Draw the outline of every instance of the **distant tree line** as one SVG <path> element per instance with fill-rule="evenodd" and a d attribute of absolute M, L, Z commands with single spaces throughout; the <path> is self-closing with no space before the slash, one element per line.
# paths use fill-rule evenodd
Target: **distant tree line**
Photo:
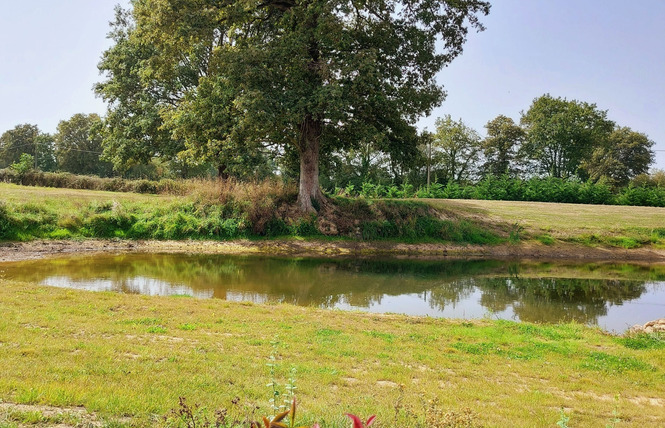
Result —
<path fill-rule="evenodd" d="M 428 147 L 423 148 L 431 172 L 435 177 L 434 181 L 444 185 L 450 182 L 462 184 L 478 181 L 490 175 L 527 178 L 534 177 L 550 177 L 585 181 L 602 182 L 615 188 L 625 186 L 638 175 L 647 173 L 654 159 L 653 142 L 644 134 L 618 125 L 607 118 L 607 111 L 599 110 L 595 104 L 553 97 L 547 94 L 535 99 L 527 111 L 522 113 L 519 125 L 507 116 L 500 115 L 486 123 L 486 137 L 482 138 L 460 120 L 455 122 L 450 116 L 436 120 L 436 131 L 428 137 Z"/>
<path fill-rule="evenodd" d="M 484 139 L 461 120 L 454 120 L 448 115 L 436 120 L 434 132 L 424 132 L 419 135 L 418 150 L 407 155 L 387 150 L 375 141 L 366 141 L 352 149 L 332 151 L 322 158 L 321 183 L 329 190 L 353 187 L 358 193 L 365 183 L 387 186 L 409 183 L 414 189 L 436 184 L 443 186 L 453 183 L 464 187 L 492 176 L 525 179 L 547 177 L 604 184 L 611 189 L 623 188 L 633 181 L 640 186 L 650 183 L 647 173 L 654 159 L 653 142 L 644 134 L 616 124 L 607 119 L 607 111 L 600 110 L 593 104 L 553 97 L 548 94 L 535 99 L 518 124 L 508 116 L 500 115 L 488 122 Z M 104 177 L 117 176 L 152 179 L 202 177 L 219 175 L 219 169 L 212 160 L 194 162 L 177 156 L 154 154 L 141 159 L 118 155 L 117 139 L 109 137 L 111 132 L 120 132 L 121 127 L 112 127 L 113 117 L 101 118 L 95 114 L 76 114 L 68 120 L 60 121 L 55 134 L 42 133 L 36 125 L 22 124 L 0 135 L 0 168 L 6 168 L 19 162 L 22 154 L 30 155 L 31 168 L 44 172 L 59 171 Z M 273 175 L 297 177 L 298 172 L 288 154 L 258 150 L 245 162 L 239 159 L 234 167 L 223 171 L 223 176 L 243 179 L 267 177 Z M 157 137 L 148 135 L 140 138 L 136 142 Z M 240 159 L 244 158 L 241 152 L 235 154 Z"/>

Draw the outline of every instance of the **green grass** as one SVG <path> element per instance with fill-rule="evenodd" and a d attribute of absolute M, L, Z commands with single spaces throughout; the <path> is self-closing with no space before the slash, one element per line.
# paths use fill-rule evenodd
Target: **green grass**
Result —
<path fill-rule="evenodd" d="M 323 422 L 322 427 L 349 427 L 345 412 L 377 416 L 381 427 L 424 427 L 427 416 L 462 417 L 467 407 L 476 426 L 553 426 L 562 407 L 571 409 L 571 426 L 603 426 L 616 408 L 614 397 L 621 393 L 620 412 L 621 426 L 660 426 L 665 424 L 665 357 L 660 342 L 649 337 L 617 338 L 578 324 L 541 325 L 503 321 L 463 321 L 321 310 L 277 304 L 263 305 L 222 301 L 98 293 L 46 287 L 0 279 L 0 353 L 0 401 L 42 406 L 83 407 L 110 421 L 129 416 L 128 426 L 149 426 L 157 424 L 155 415 L 164 415 L 178 406 L 178 396 L 211 410 L 222 408 L 258 416 L 269 413 L 270 371 L 266 365 L 271 354 L 276 358 L 275 379 L 283 392 L 291 371 L 295 367 L 300 424 Z M 31 413 L 7 419 L 7 424 L 39 419 L 40 415 Z M 435 401 L 436 409 L 425 410 Z"/>
<path fill-rule="evenodd" d="M 322 216 L 293 216 L 294 212 L 283 208 L 296 199 L 292 188 L 265 183 L 257 184 L 232 183 L 227 185 L 210 183 L 188 196 L 174 196 L 30 187 L 0 183 L 0 240 L 67 239 L 105 238 L 109 239 L 206 240 L 226 240 L 244 238 L 346 239 L 372 241 L 390 241 L 410 243 L 442 243 L 489 245 L 508 243 L 515 245 L 533 243 L 549 246 L 566 243 L 595 247 L 602 246 L 629 249 L 644 247 L 665 248 L 664 208 L 562 204 L 550 203 L 466 200 L 380 200 L 332 198 L 330 206 Z M 326 224 L 334 224 L 335 232 L 327 231 Z"/>
<path fill-rule="evenodd" d="M 554 245 L 557 240 L 591 246 L 606 246 L 630 249 L 652 245 L 659 248 L 665 247 L 665 231 L 662 226 L 665 216 L 665 208 L 651 207 L 618 206 L 531 202 L 476 200 L 427 200 L 435 208 L 452 212 L 461 217 L 474 219 L 488 223 L 494 222 L 498 225 L 518 225 L 524 228 L 524 236 L 546 245 Z"/>
<path fill-rule="evenodd" d="M 295 196 L 288 187 L 272 190 L 270 183 L 252 184 L 221 184 L 209 183 L 210 188 L 204 188 L 194 195 L 181 197 L 49 188 L 37 188 L 5 184 L 0 184 L 3 197 L 0 201 L 0 240 L 24 241 L 34 239 L 74 239 L 97 238 L 115 239 L 196 240 L 228 240 L 242 238 L 306 237 L 326 238 L 326 224 L 334 224 L 336 238 L 370 240 L 395 240 L 403 242 L 449 242 L 467 244 L 495 244 L 503 241 L 494 227 L 488 228 L 472 220 L 461 218 L 443 218 L 426 204 L 412 201 L 372 201 L 337 198 L 330 199 L 329 206 L 319 215 L 299 215 L 289 204 L 295 202 Z"/>
<path fill-rule="evenodd" d="M 628 348 L 638 350 L 650 350 L 665 349 L 665 334 L 653 334 L 641 333 L 639 334 L 631 335 L 624 337 L 618 339 L 618 342 Z"/>

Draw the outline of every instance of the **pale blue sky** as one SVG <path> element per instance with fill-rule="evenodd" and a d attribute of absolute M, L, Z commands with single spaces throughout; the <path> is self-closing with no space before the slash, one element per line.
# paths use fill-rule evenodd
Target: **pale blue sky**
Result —
<path fill-rule="evenodd" d="M 490 17 L 484 19 L 487 31 L 470 35 L 464 54 L 438 75 L 448 92 L 447 101 L 419 124 L 433 130 L 434 118 L 448 114 L 463 120 L 483 135 L 485 122 L 502 113 L 519 121 L 520 111 L 527 110 L 532 100 L 545 93 L 595 103 L 619 124 L 647 134 L 657 144 L 656 168 L 665 169 L 665 24 L 665 0 L 503 0 L 494 0 Z M 54 132 L 58 122 L 77 113 L 104 113 L 106 106 L 92 92 L 92 85 L 100 79 L 96 66 L 103 50 L 110 45 L 106 37 L 116 0 L 0 0 L 0 133 L 22 123 L 37 124 L 43 131 Z"/>

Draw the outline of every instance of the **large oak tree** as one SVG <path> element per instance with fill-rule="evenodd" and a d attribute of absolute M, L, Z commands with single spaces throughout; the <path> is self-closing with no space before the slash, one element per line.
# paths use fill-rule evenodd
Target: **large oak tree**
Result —
<path fill-rule="evenodd" d="M 205 60 L 197 63 L 202 79 L 226 100 L 215 117 L 224 117 L 223 133 L 215 138 L 223 142 L 226 137 L 235 144 L 237 139 L 274 144 L 298 152 L 300 167 L 299 204 L 302 210 L 311 211 L 324 201 L 319 184 L 320 152 L 329 153 L 338 148 L 349 148 L 361 142 L 370 140 L 392 144 L 418 144 L 414 125 L 416 120 L 444 100 L 444 90 L 435 80 L 436 73 L 460 54 L 469 28 L 483 29 L 477 18 L 489 12 L 490 4 L 480 0 L 179 0 L 133 0 L 132 12 L 136 27 L 131 36 L 140 45 L 155 47 L 159 53 L 142 64 L 142 80 L 173 81 L 181 67 L 190 67 L 192 58 Z"/>

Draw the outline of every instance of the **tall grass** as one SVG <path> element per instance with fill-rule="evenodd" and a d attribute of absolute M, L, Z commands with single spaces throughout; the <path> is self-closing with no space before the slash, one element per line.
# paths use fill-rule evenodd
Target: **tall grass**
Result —
<path fill-rule="evenodd" d="M 333 198 L 317 214 L 302 214 L 296 207 L 297 192 L 294 184 L 286 184 L 278 179 L 252 183 L 230 180 L 222 181 L 196 180 L 187 182 L 190 195 L 176 198 L 154 197 L 114 198 L 112 194 L 90 195 L 82 191 L 80 200 L 69 191 L 65 200 L 55 192 L 35 192 L 30 198 L 12 199 L 0 204 L 0 240 L 92 238 L 148 239 L 167 240 L 195 239 L 224 240 L 241 238 L 306 237 L 338 236 L 363 240 L 393 239 L 407 241 L 444 241 L 479 244 L 496 243 L 501 240 L 494 232 L 472 222 L 455 218 L 449 218 L 427 204 L 411 201 L 369 201 L 362 199 Z"/>

